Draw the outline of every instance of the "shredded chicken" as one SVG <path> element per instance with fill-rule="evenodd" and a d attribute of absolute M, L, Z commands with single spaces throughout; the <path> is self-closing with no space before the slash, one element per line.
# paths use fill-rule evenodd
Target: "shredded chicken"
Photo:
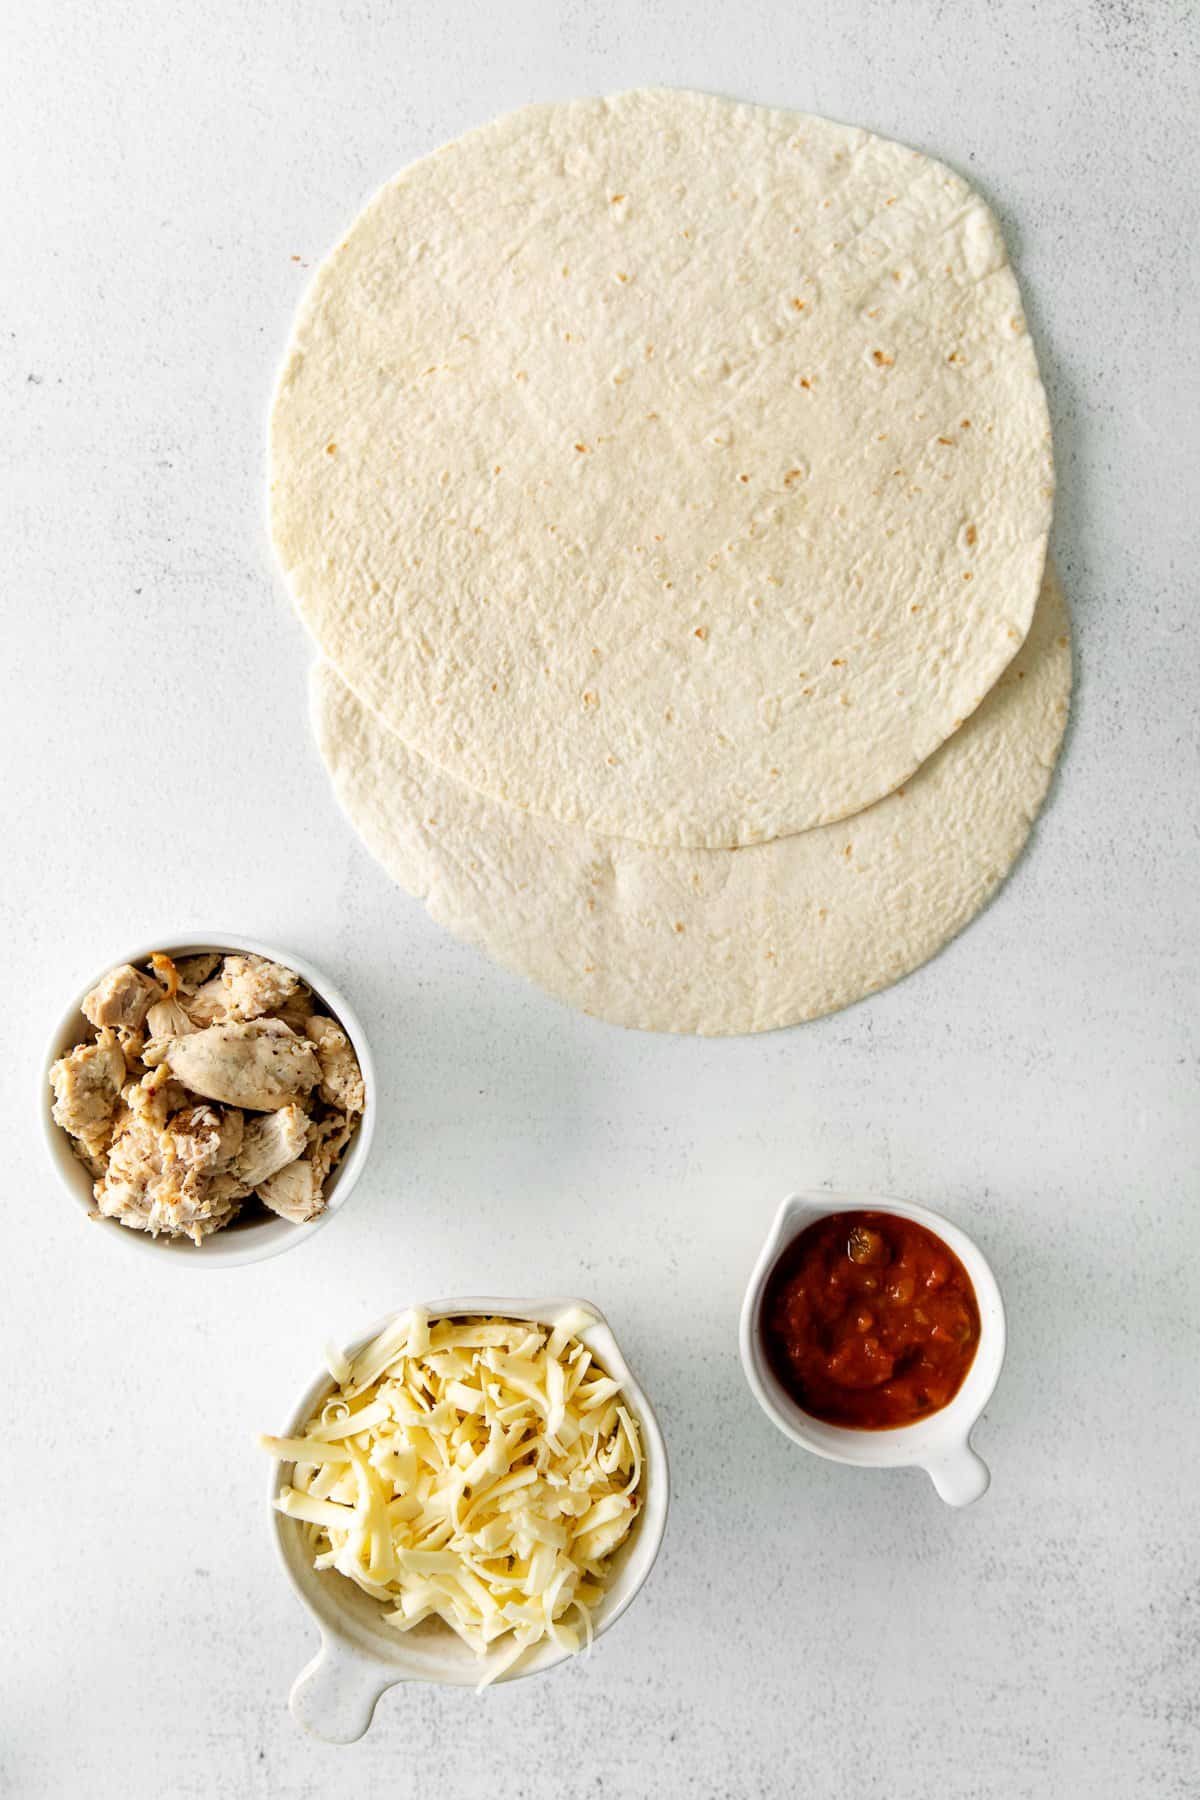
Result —
<path fill-rule="evenodd" d="M 192 993 L 184 997 L 183 1005 L 194 1026 L 198 1028 L 222 1021 L 226 1018 L 227 994 L 219 974 L 207 980 Z"/>
<path fill-rule="evenodd" d="M 306 1035 L 306 1021 L 314 1010 L 314 1000 L 312 992 L 303 982 L 299 982 L 295 991 L 272 1015 L 286 1023 L 300 1035 Z"/>
<path fill-rule="evenodd" d="M 161 990 L 156 982 L 129 964 L 123 964 L 108 972 L 83 1000 L 81 1009 L 89 1022 L 98 1027 L 118 1027 L 133 1031 L 139 1030 L 152 1003 L 161 997 Z"/>
<path fill-rule="evenodd" d="M 253 1020 L 268 1014 L 277 1014 L 295 994 L 300 984 L 300 979 L 293 971 L 255 955 L 229 955 L 225 960 L 221 978 L 226 997 L 227 1016 L 234 1019 Z"/>
<path fill-rule="evenodd" d="M 312 1164 L 302 1159 L 291 1163 L 259 1185 L 255 1191 L 269 1209 L 294 1223 L 304 1223 L 317 1216 L 324 1206 L 324 1198 Z"/>
<path fill-rule="evenodd" d="M 141 1078 L 128 1082 L 122 1091 L 122 1103 L 131 1120 L 141 1119 L 161 1129 L 172 1111 L 181 1110 L 187 1103 L 187 1091 L 173 1080 L 168 1069 L 158 1068 L 146 1071 Z"/>
<path fill-rule="evenodd" d="M 79 1138 L 71 1139 L 71 1147 L 74 1154 L 84 1165 L 92 1176 L 94 1182 L 103 1177 L 107 1168 L 109 1145 L 108 1133 L 91 1140 Z"/>
<path fill-rule="evenodd" d="M 52 1112 L 55 1122 L 73 1136 L 90 1145 L 103 1139 L 109 1129 L 126 1075 L 125 1062 L 115 1032 L 104 1027 L 95 1042 L 80 1045 L 55 1062 L 49 1075 L 55 1097 Z"/>
<path fill-rule="evenodd" d="M 92 1174 L 98 1214 L 152 1235 L 187 1236 L 197 1244 L 232 1221 L 251 1194 L 283 1218 L 304 1223 L 322 1212 L 326 1186 L 356 1128 L 365 1100 L 363 1080 L 349 1038 L 333 1018 L 314 1012 L 314 995 L 293 971 L 258 956 L 203 953 L 176 961 L 157 952 L 142 970 L 125 964 L 110 971 L 87 997 L 83 1008 L 97 1035 L 60 1057 L 51 1070 L 54 1120 L 70 1135 L 73 1150 Z"/>
<path fill-rule="evenodd" d="M 249 1189 L 228 1170 L 243 1141 L 243 1121 L 241 1112 L 199 1105 L 181 1109 L 158 1126 L 148 1111 L 132 1116 L 126 1128 L 115 1137 L 105 1175 L 96 1183 L 95 1196 L 100 1213 L 136 1230 L 190 1236 L 196 1243 L 229 1222 Z"/>
<path fill-rule="evenodd" d="M 194 994 L 219 969 L 222 959 L 219 952 L 210 952 L 179 959 L 175 964 L 179 990 L 185 996 Z"/>
<path fill-rule="evenodd" d="M 163 1067 L 149 1070 L 138 1080 L 127 1083 L 121 1094 L 122 1105 L 114 1125 L 114 1135 L 121 1130 L 127 1114 L 130 1121 L 141 1120 L 156 1129 L 163 1128 L 169 1115 L 185 1108 L 190 1100 L 187 1090 L 172 1078 L 168 1069 Z"/>
<path fill-rule="evenodd" d="M 140 1075 L 143 1071 L 142 1056 L 146 1040 L 146 1032 L 144 1027 L 136 1029 L 117 1027 L 116 1034 L 124 1059 L 127 1071 L 130 1075 Z"/>
<path fill-rule="evenodd" d="M 223 1109 L 200 1104 L 191 1106 L 171 1116 L 168 1122 L 168 1131 L 180 1161 L 190 1168 L 220 1172 L 234 1165 L 244 1143 L 245 1125 L 243 1114 L 236 1108 Z"/>
<path fill-rule="evenodd" d="M 307 1145 L 309 1134 L 309 1117 L 299 1105 L 290 1105 L 264 1116 L 250 1119 L 246 1124 L 241 1148 L 234 1164 L 234 1171 L 248 1188 L 255 1188 L 302 1155 Z"/>
<path fill-rule="evenodd" d="M 361 1071 L 346 1033 L 331 1017 L 315 1014 L 305 1021 L 305 1032 L 315 1045 L 320 1069 L 320 1098 L 330 1105 L 352 1114 L 362 1113 L 365 1103 L 364 1087 Z"/>
<path fill-rule="evenodd" d="M 225 1022 L 147 1048 L 146 1057 L 154 1065 L 165 1064 L 174 1076 L 199 1096 L 260 1111 L 279 1110 L 310 1091 L 320 1079 L 320 1068 L 314 1047 L 279 1020 L 270 1019 L 247 1022 Z"/>
<path fill-rule="evenodd" d="M 356 1120 L 340 1112 L 332 1111 L 321 1118 L 312 1120 L 308 1127 L 308 1142 L 307 1159 L 311 1162 L 317 1182 L 323 1188 L 329 1176 L 354 1132 Z"/>
<path fill-rule="evenodd" d="M 175 997 L 158 1000 L 150 1007 L 146 1016 L 146 1024 L 149 1040 L 155 1040 L 170 1037 L 178 1037 L 186 1035 L 198 1028 L 179 999 Z"/>

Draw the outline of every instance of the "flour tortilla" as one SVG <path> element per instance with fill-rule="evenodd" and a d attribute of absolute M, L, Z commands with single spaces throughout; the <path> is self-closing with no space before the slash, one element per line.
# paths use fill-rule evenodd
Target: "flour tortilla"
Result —
<path fill-rule="evenodd" d="M 1024 639 L 1038 594 L 1052 505 L 1047 409 L 1013 274 L 993 215 L 958 176 L 919 153 L 856 128 L 688 93 L 643 90 L 613 99 L 529 107 L 469 135 L 406 170 L 378 194 L 320 270 L 300 311 L 273 408 L 271 452 L 273 540 L 302 617 L 350 687 L 414 748 L 479 792 L 562 821 L 652 844 L 722 846 L 768 840 L 851 814 L 896 787 L 975 709 Z"/>
<path fill-rule="evenodd" d="M 328 663 L 317 664 L 311 685 L 315 728 L 339 801 L 369 850 L 447 928 L 575 1006 L 614 1023 L 654 1030 L 716 1034 L 756 1032 L 807 1020 L 849 1004 L 903 976 L 934 954 L 980 909 L 1017 858 L 1048 786 L 1067 717 L 1071 667 L 1066 606 L 1050 571 L 1024 648 L 974 716 L 896 793 L 849 820 L 763 845 L 727 851 L 653 849 L 563 826 L 482 798 L 412 752 L 355 698 Z"/>

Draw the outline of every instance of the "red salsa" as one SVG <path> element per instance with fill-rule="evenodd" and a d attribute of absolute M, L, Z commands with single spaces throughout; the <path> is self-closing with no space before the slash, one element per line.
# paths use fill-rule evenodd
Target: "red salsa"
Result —
<path fill-rule="evenodd" d="M 779 1382 L 802 1409 L 822 1421 L 860 1429 L 885 1429 L 906 1426 L 943 1408 L 958 1391 L 973 1361 L 980 1337 L 979 1311 L 973 1286 L 962 1264 L 944 1241 L 915 1221 L 875 1210 L 836 1213 L 815 1221 L 783 1250 L 767 1281 L 761 1312 L 761 1328 L 768 1361 Z"/>

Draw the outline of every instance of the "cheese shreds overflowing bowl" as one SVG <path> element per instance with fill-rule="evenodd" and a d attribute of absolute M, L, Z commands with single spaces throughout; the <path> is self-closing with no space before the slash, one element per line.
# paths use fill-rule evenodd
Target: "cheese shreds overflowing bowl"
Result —
<path fill-rule="evenodd" d="M 301 1525 L 312 1569 L 339 1573 L 380 1604 L 385 1625 L 403 1634 L 440 1619 L 478 1659 L 478 1686 L 487 1686 L 546 1641 L 565 1655 L 591 1644 L 596 1610 L 606 1594 L 614 1556 L 638 1525 L 645 1467 L 642 1429 L 623 1385 L 579 1335 L 600 1322 L 593 1311 L 573 1305 L 551 1322 L 498 1316 L 441 1315 L 415 1307 L 395 1318 L 351 1358 L 330 1350 L 325 1358 L 335 1385 L 311 1411 L 298 1435 L 259 1440 L 292 1473 L 274 1496 L 276 1510 Z"/>

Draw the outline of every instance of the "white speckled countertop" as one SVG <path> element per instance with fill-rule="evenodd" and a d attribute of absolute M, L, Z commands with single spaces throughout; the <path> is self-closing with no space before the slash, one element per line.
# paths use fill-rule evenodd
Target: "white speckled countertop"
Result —
<path fill-rule="evenodd" d="M 467 5 L 41 3 L 3 27 L 3 697 L 4 1205 L 0 1305 L 7 1393 L 5 1633 L 0 1651 L 0 1791 L 21 1800 L 158 1796 L 287 1800 L 341 1789 L 457 1800 L 667 1796 L 1183 1800 L 1200 1768 L 1197 1109 L 1196 350 L 1197 8 L 1149 0 L 927 0 Z M 1060 476 L 1057 552 L 1074 613 L 1080 685 L 1065 757 L 1031 849 L 994 906 L 933 964 L 875 1000 L 809 1029 L 726 1043 L 631 1036 L 568 1012 L 444 936 L 376 870 L 333 810 L 304 721 L 307 646 L 272 575 L 262 533 L 262 416 L 305 270 L 381 179 L 435 144 L 515 103 L 650 82 L 706 87 L 857 120 L 950 160 L 996 204 L 1018 260 L 1052 401 Z M 395 1689 L 362 1744 L 343 1751 L 303 1740 L 284 1705 L 314 1634 L 274 1565 L 253 1430 L 276 1427 L 320 1345 L 416 1295 L 478 1289 L 585 1292 L 603 1304 L 660 1410 L 677 1481 L 668 1545 L 650 1588 L 589 1662 L 491 1695 Z M 125 941 L 221 915 L 235 928 L 311 953 L 354 998 L 375 1041 L 384 1097 L 371 1172 L 343 1217 L 297 1253 L 246 1271 L 161 1270 L 81 1221 L 55 1188 L 32 1124 L 42 1038 L 76 980 Z M 887 1190 L 947 1211 L 981 1239 L 1008 1295 L 1011 1357 L 976 1440 L 995 1471 L 986 1500 L 954 1515 L 920 1475 L 873 1476 L 808 1459 L 771 1430 L 746 1393 L 734 1350 L 739 1293 L 774 1204 L 793 1184 Z"/>

